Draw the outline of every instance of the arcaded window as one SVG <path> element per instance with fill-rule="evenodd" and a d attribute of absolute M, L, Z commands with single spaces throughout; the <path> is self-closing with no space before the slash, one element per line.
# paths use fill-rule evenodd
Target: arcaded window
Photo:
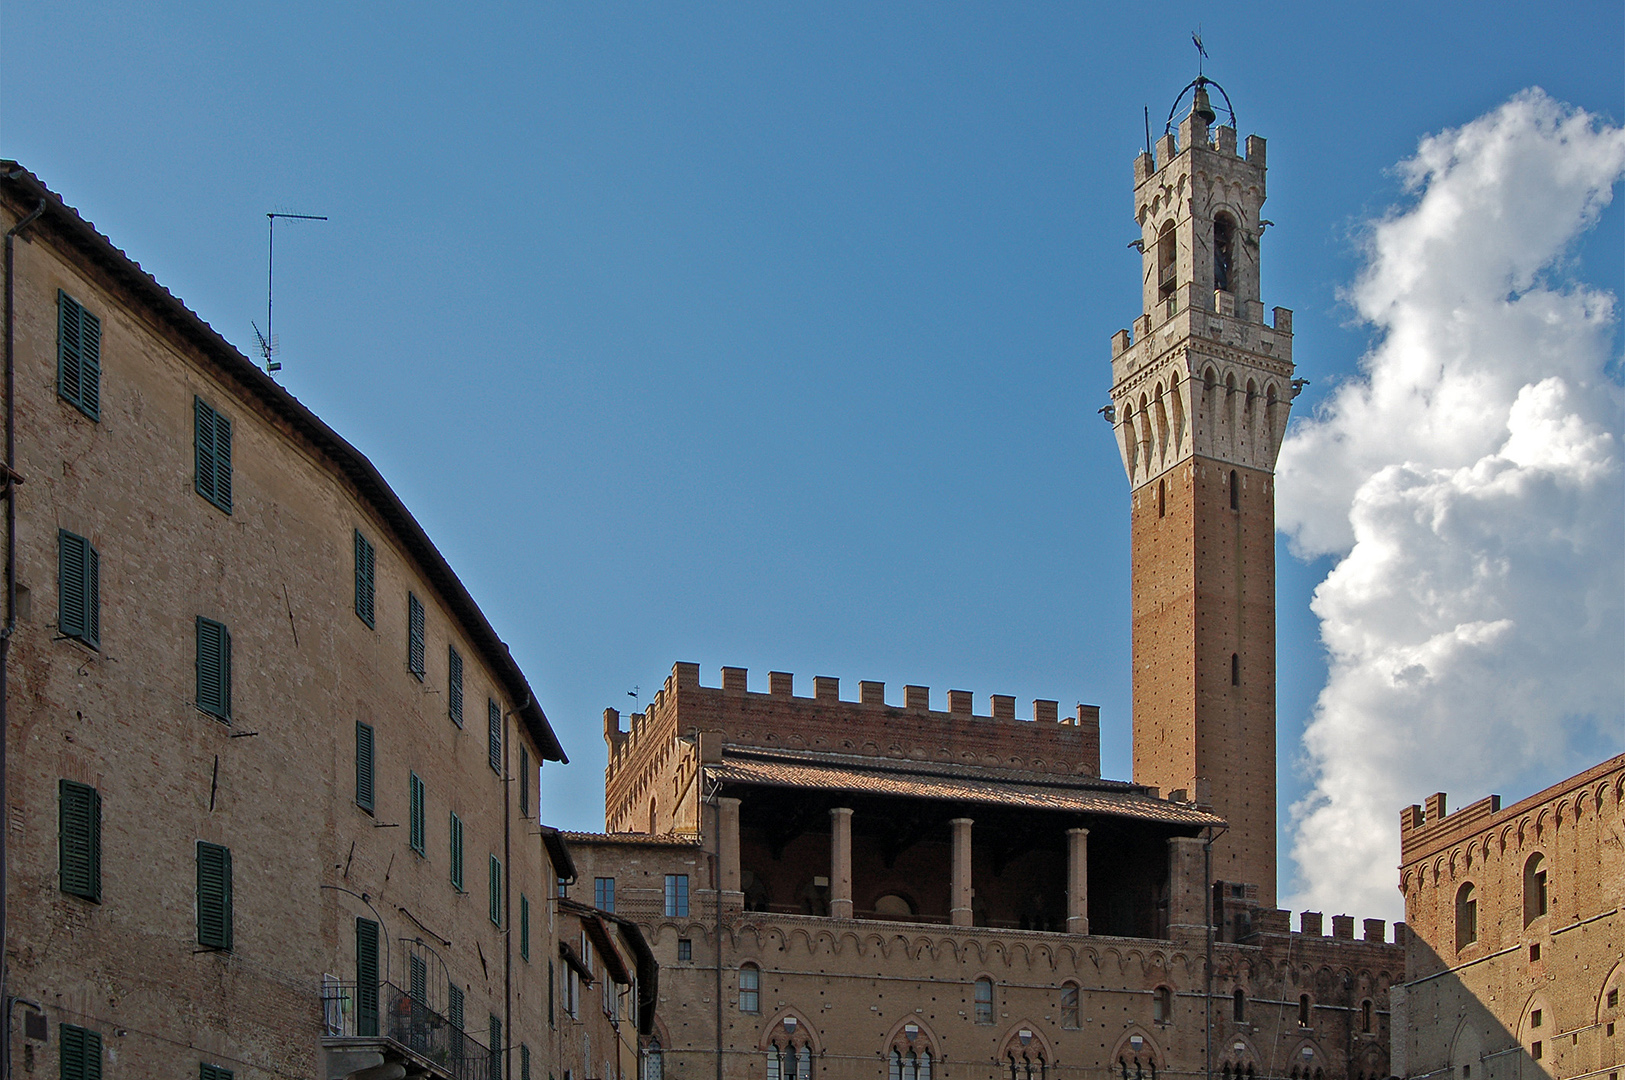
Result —
<path fill-rule="evenodd" d="M 1471 882 L 1461 885 L 1456 896 L 1456 946 L 1459 951 L 1478 939 L 1476 890 Z"/>
<path fill-rule="evenodd" d="M 994 1020 L 993 984 L 990 978 L 983 977 L 976 980 L 974 986 L 974 1016 L 976 1024 L 992 1024 Z"/>
<path fill-rule="evenodd" d="M 917 1051 L 912 1048 L 892 1048 L 889 1058 L 890 1063 L 889 1074 L 890 1080 L 931 1080 L 931 1054 L 925 1050 Z"/>
<path fill-rule="evenodd" d="M 1531 855 L 1526 862 L 1523 875 L 1524 925 L 1526 926 L 1536 919 L 1547 914 L 1548 906 L 1547 871 L 1543 854 L 1537 852 Z"/>
<path fill-rule="evenodd" d="M 1214 218 L 1214 287 L 1218 290 L 1233 291 L 1233 272 L 1235 225 L 1233 220 L 1229 215 L 1221 213 Z"/>
<path fill-rule="evenodd" d="M 1237 988 L 1233 994 L 1233 1020 L 1237 1023 L 1242 1023 L 1246 1021 L 1246 996 L 1243 989 Z"/>
<path fill-rule="evenodd" d="M 1159 299 L 1165 301 L 1173 297 L 1177 288 L 1177 239 L 1173 223 L 1171 222 L 1164 226 L 1158 241 L 1157 251 Z"/>
<path fill-rule="evenodd" d="M 1171 1023 L 1173 1019 L 1173 997 L 1171 989 L 1165 986 L 1155 988 L 1153 995 L 1153 1018 L 1156 1023 Z"/>
<path fill-rule="evenodd" d="M 1062 985 L 1060 998 L 1061 1018 L 1062 1027 L 1069 1030 L 1077 1030 L 1080 1026 L 1080 1011 L 1079 1002 L 1080 990 L 1077 983 L 1067 982 Z"/>
<path fill-rule="evenodd" d="M 760 970 L 755 964 L 747 963 L 739 968 L 739 1010 L 746 1013 L 756 1013 L 760 1011 Z"/>

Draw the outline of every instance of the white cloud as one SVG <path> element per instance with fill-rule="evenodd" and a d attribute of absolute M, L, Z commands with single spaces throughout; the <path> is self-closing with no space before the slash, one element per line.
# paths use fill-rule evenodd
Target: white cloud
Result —
<path fill-rule="evenodd" d="M 1293 906 L 1397 917 L 1398 809 L 1436 790 L 1450 791 L 1458 805 L 1506 786 L 1525 794 L 1614 752 L 1625 734 L 1625 475 L 1621 388 L 1609 375 L 1615 297 L 1563 276 L 1573 243 L 1600 216 L 1625 170 L 1625 131 L 1530 89 L 1466 126 L 1426 138 L 1402 169 L 1414 201 L 1370 227 L 1365 270 L 1348 297 L 1381 336 L 1355 378 L 1339 386 L 1315 416 L 1291 429 L 1279 465 L 1280 523 L 1298 554 L 1341 557 L 1312 601 L 1329 655 L 1329 675 L 1304 736 L 1312 791 L 1292 809 L 1300 889 Z"/>

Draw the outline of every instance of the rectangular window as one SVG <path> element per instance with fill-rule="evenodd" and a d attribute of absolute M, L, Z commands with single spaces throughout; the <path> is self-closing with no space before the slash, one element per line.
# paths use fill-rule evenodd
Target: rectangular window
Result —
<path fill-rule="evenodd" d="M 463 823 L 458 815 L 454 812 L 450 814 L 450 880 L 456 891 L 460 893 L 464 891 L 464 846 Z"/>
<path fill-rule="evenodd" d="M 463 715 L 464 690 L 463 683 L 463 659 L 454 646 L 448 646 L 448 716 L 459 728 L 463 727 L 464 720 Z"/>
<path fill-rule="evenodd" d="M 501 885 L 501 864 L 495 855 L 490 855 L 488 864 L 489 880 L 488 912 L 490 921 L 499 926 L 502 924 Z"/>
<path fill-rule="evenodd" d="M 59 1069 L 62 1080 L 101 1080 L 103 1054 L 101 1033 L 71 1024 L 62 1023 L 58 1028 L 59 1048 Z"/>
<path fill-rule="evenodd" d="M 63 637 L 75 639 L 99 650 L 99 555 L 86 538 L 59 529 L 59 607 L 58 628 Z"/>
<path fill-rule="evenodd" d="M 683 938 L 678 940 L 677 945 L 677 957 L 678 961 L 692 961 L 692 939 Z"/>
<path fill-rule="evenodd" d="M 199 397 L 194 396 L 195 443 L 195 491 L 228 515 L 232 512 L 232 461 L 231 457 L 232 427 L 230 419 L 216 411 Z"/>
<path fill-rule="evenodd" d="M 522 743 L 519 749 L 519 792 L 520 810 L 523 817 L 530 817 L 530 762 L 528 748 Z"/>
<path fill-rule="evenodd" d="M 224 624 L 200 616 L 196 617 L 196 708 L 229 724 L 231 717 L 231 645 L 229 632 Z"/>
<path fill-rule="evenodd" d="M 414 771 L 409 776 L 409 822 L 410 846 L 418 855 L 426 855 L 425 799 L 426 795 L 424 782 Z"/>
<path fill-rule="evenodd" d="M 97 902 L 101 901 L 101 803 L 99 792 L 92 787 L 64 779 L 59 781 L 59 874 L 61 891 Z"/>
<path fill-rule="evenodd" d="M 500 776 L 502 769 L 502 752 L 503 720 L 501 708 L 494 699 L 488 699 L 488 748 L 490 768 Z"/>
<path fill-rule="evenodd" d="M 379 1033 L 379 924 L 372 920 L 356 918 L 356 1035 L 363 1037 L 377 1037 Z"/>
<path fill-rule="evenodd" d="M 490 1076 L 494 1078 L 499 1075 L 502 1057 L 502 1050 L 503 1030 L 500 1018 L 493 1014 L 489 1014 L 490 1060 Z"/>
<path fill-rule="evenodd" d="M 93 420 L 99 420 L 99 401 L 101 320 L 59 289 L 58 391 L 60 396 Z"/>
<path fill-rule="evenodd" d="M 421 682 L 425 676 L 425 618 L 423 605 L 413 593 L 408 592 L 408 666 L 411 673 Z"/>
<path fill-rule="evenodd" d="M 358 806 L 369 814 L 375 813 L 374 796 L 374 730 L 372 726 L 358 721 L 356 725 L 356 792 L 355 801 Z"/>
<path fill-rule="evenodd" d="M 229 952 L 233 946 L 232 860 L 230 850 L 225 847 L 201 841 L 196 844 L 197 882 L 197 939 L 200 946 Z"/>
<path fill-rule="evenodd" d="M 615 879 L 611 877 L 594 877 L 594 906 L 604 911 L 613 912 L 615 908 Z"/>
<path fill-rule="evenodd" d="M 522 1043 L 519 1048 L 520 1068 L 520 1080 L 532 1080 L 531 1075 L 531 1068 L 530 1051 L 528 1045 Z"/>
<path fill-rule="evenodd" d="M 1539 1062 L 1543 1057 L 1543 1046 L 1541 1041 L 1536 1041 L 1531 1044 L 1530 1052 L 1533 1059 Z"/>
<path fill-rule="evenodd" d="M 688 875 L 665 875 L 664 911 L 665 917 L 686 917 L 689 913 Z"/>
<path fill-rule="evenodd" d="M 200 1063 L 199 1080 L 234 1080 L 234 1074 L 232 1070 L 219 1066 L 204 1063 Z"/>
<path fill-rule="evenodd" d="M 530 904 L 527 896 L 522 892 L 520 899 L 520 952 L 523 959 L 529 961 L 531 953 L 530 938 Z"/>
<path fill-rule="evenodd" d="M 364 537 L 359 530 L 354 531 L 355 600 L 354 610 L 358 617 L 370 628 L 375 628 L 375 549 L 371 542 Z"/>
<path fill-rule="evenodd" d="M 464 990 L 455 984 L 451 984 L 448 989 L 448 1007 L 447 1018 L 449 1025 L 449 1040 L 452 1060 L 461 1062 L 464 1051 Z"/>

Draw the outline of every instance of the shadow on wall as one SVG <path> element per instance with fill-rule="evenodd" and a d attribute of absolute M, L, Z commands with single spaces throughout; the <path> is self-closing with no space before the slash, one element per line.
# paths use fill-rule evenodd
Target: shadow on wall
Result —
<path fill-rule="evenodd" d="M 1602 1071 L 1597 1080 L 1608 1080 L 1609 1039 L 1604 1039 L 1590 1016 L 1577 1025 L 1572 1017 L 1541 1009 L 1544 988 L 1524 989 L 1529 980 L 1521 949 L 1515 948 L 1454 970 L 1426 942 L 1411 938 L 1408 970 L 1436 972 L 1392 990 L 1393 1071 L 1400 1077 L 1424 1080 L 1537 1080 L 1541 1077 L 1577 1077 Z"/>

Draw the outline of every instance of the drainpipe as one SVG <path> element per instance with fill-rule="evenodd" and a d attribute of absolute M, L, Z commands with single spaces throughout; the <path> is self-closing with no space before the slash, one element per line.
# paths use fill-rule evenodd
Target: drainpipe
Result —
<path fill-rule="evenodd" d="M 512 940 L 513 920 L 512 901 L 511 810 L 512 799 L 509 787 L 513 780 L 508 767 L 511 745 L 511 737 L 506 728 L 507 720 L 530 706 L 532 696 L 528 693 L 523 702 L 505 715 L 503 729 L 504 863 L 503 901 L 504 979 L 504 1024 L 503 1041 L 512 1046 Z M 504 1080 L 511 1080 L 511 1055 L 502 1048 L 495 1048 L 502 1056 Z"/>
<path fill-rule="evenodd" d="M 14 242 L 16 237 L 41 216 L 47 205 L 42 198 L 35 209 L 21 219 L 4 236 L 4 266 L 6 279 L 4 348 L 5 424 L 4 496 L 6 504 L 5 625 L 0 631 L 0 995 L 5 1005 L 5 1022 L 0 1027 L 0 1058 L 4 1063 L 3 1075 L 9 1080 L 11 1073 L 11 998 L 9 990 L 9 930 L 7 902 L 9 856 L 6 844 L 9 831 L 6 753 L 9 729 L 7 672 L 9 663 L 9 646 L 15 627 L 16 565 L 16 531 L 15 490 L 20 480 L 15 471 L 14 278 Z"/>

